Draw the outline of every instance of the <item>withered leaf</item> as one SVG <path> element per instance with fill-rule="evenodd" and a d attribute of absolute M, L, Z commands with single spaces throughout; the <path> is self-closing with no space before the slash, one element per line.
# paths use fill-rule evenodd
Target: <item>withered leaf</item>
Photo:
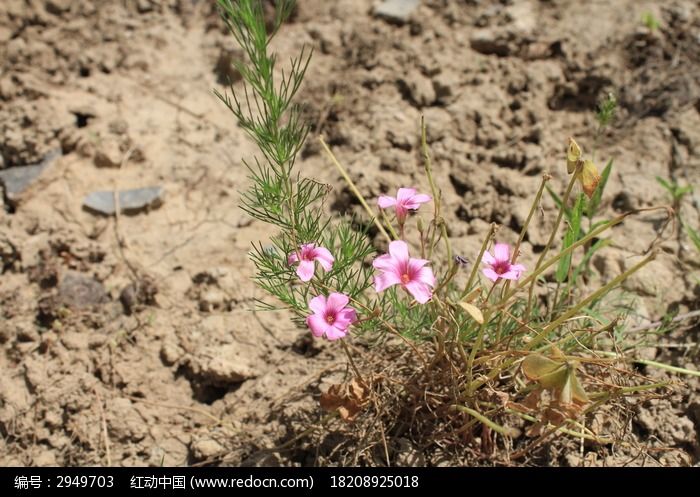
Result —
<path fill-rule="evenodd" d="M 337 410 L 342 420 L 349 423 L 354 421 L 357 417 L 367 405 L 370 399 L 370 389 L 362 382 L 355 378 L 348 383 L 336 384 L 330 386 L 327 392 L 322 393 L 319 401 L 322 409 L 331 412 Z"/>

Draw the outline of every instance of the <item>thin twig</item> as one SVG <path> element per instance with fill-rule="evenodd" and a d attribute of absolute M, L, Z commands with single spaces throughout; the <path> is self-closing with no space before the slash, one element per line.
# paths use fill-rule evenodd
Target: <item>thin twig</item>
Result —
<path fill-rule="evenodd" d="M 105 445 L 105 454 L 107 463 L 107 467 L 112 465 L 111 460 L 110 444 L 109 439 L 106 420 L 105 414 L 103 406 L 103 402 L 98 390 L 95 387 L 94 392 L 97 399 L 97 403 L 101 418 L 101 422 L 104 445 Z"/>
<path fill-rule="evenodd" d="M 359 191 L 345 169 L 336 158 L 326 143 L 323 137 L 319 137 L 319 141 L 329 156 L 335 166 L 341 174 L 351 190 L 368 214 L 377 228 L 390 243 L 392 239 L 379 221 L 376 215 L 368 205 L 363 196 Z M 399 238 L 395 235 L 394 233 L 394 238 Z M 393 228 L 389 227 L 390 231 Z"/>
<path fill-rule="evenodd" d="M 660 327 L 666 324 L 679 322 L 696 317 L 700 317 L 700 310 L 696 310 L 687 313 L 681 314 L 668 321 L 661 320 L 650 323 L 645 325 L 641 325 L 637 327 L 628 330 L 627 333 L 634 333 Z"/>

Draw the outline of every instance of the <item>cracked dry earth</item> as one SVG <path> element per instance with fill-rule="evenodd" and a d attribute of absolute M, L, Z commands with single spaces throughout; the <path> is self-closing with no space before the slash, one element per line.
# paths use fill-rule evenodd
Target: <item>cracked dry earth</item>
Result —
<path fill-rule="evenodd" d="M 237 194 L 248 182 L 242 161 L 256 151 L 211 91 L 237 76 L 229 63 L 240 55 L 210 2 L 202 0 L 6 0 L 0 6 L 0 171 L 37 171 L 15 192 L 6 175 L 0 218 L 0 465 L 47 465 L 334 464 L 309 445 L 281 453 L 263 451 L 284 444 L 321 418 L 317 397 L 347 366 L 334 346 L 313 340 L 307 330 L 296 328 L 284 313 L 251 313 L 255 298 L 264 297 L 251 281 L 252 267 L 246 256 L 251 242 L 268 238 L 270 229 L 241 213 Z M 358 209 L 313 137 L 322 133 L 370 201 L 401 184 L 426 187 L 418 146 L 420 114 L 426 117 L 436 177 L 443 194 L 454 248 L 467 256 L 477 251 L 489 222 L 501 223 L 500 238 L 514 242 L 543 172 L 549 171 L 559 192 L 567 182 L 562 153 L 569 135 L 590 151 L 594 133 L 593 111 L 600 96 L 614 90 L 620 103 L 618 115 L 596 152 L 601 162 L 614 157 L 614 167 L 603 202 L 605 215 L 670 202 L 655 176 L 700 187 L 700 8 L 693 0 L 592 2 L 519 0 L 498 2 L 423 0 L 405 20 L 380 18 L 370 0 L 300 0 L 294 16 L 273 42 L 283 61 L 307 44 L 316 49 L 300 99 L 314 128 L 299 164 L 302 172 L 334 186 L 329 207 L 339 212 Z M 693 465 L 699 458 L 700 381 L 685 375 L 672 395 L 631 405 L 627 430 L 645 450 L 635 453 L 587 446 L 582 458 L 577 445 L 553 444 L 542 448 L 538 465 Z M 691 242 L 680 229 L 666 236 L 659 257 L 625 285 L 634 298 L 634 325 L 656 321 L 670 311 L 687 312 L 698 309 L 700 259 Z M 626 221 L 615 231 L 614 243 L 592 261 L 603 282 L 635 262 L 656 236 L 664 219 L 654 213 Z M 690 322 L 641 351 L 643 357 L 697 370 L 698 324 Z M 162 186 L 158 202 L 119 216 L 102 216 L 81 207 L 86 194 Z M 541 251 L 555 212 L 550 198 L 544 200 L 542 214 L 523 247 L 525 265 Z M 441 460 L 428 453 L 409 460 L 410 440 L 389 447 L 398 463 L 471 464 L 470 460 Z M 699 190 L 677 206 L 688 225 L 700 226 Z M 653 32 L 640 22 L 644 12 L 652 12 L 662 26 Z M 642 367 L 649 376 L 669 379 L 666 373 Z"/>

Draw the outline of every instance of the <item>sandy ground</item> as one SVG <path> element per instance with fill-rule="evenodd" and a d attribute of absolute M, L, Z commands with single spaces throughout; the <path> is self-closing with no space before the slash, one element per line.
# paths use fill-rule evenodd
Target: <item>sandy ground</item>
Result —
<path fill-rule="evenodd" d="M 256 150 L 211 91 L 234 74 L 229 62 L 240 55 L 210 1 L 199 0 L 6 0 L 0 7 L 0 169 L 39 164 L 46 166 L 23 192 L 6 195 L 0 214 L 0 465 L 47 465 L 334 464 L 333 452 L 296 439 L 284 453 L 264 451 L 288 442 L 322 417 L 317 401 L 329 378 L 346 370 L 339 351 L 292 324 L 285 313 L 253 313 L 254 299 L 264 297 L 250 280 L 253 269 L 246 255 L 252 241 L 265 240 L 271 230 L 241 212 L 237 198 L 248 182 L 242 160 L 254 156 Z M 396 24 L 374 16 L 370 0 L 300 0 L 296 13 L 272 44 L 284 61 L 306 44 L 316 49 L 300 99 L 314 128 L 300 160 L 301 172 L 333 186 L 331 209 L 341 212 L 358 209 L 315 140 L 323 133 L 368 199 L 406 184 L 426 188 L 418 145 L 420 115 L 425 113 L 438 185 L 443 191 L 453 244 L 458 253 L 474 254 L 490 221 L 502 224 L 501 239 L 514 242 L 544 170 L 553 174 L 553 187 L 561 192 L 567 179 L 562 155 L 568 136 L 575 136 L 586 150 L 593 146 L 595 102 L 609 90 L 618 94 L 620 112 L 596 152 L 600 165 L 612 157 L 615 165 L 603 202 L 605 215 L 671 202 L 655 176 L 700 186 L 700 9 L 694 1 L 505 1 L 501 2 L 424 0 L 406 23 Z M 674 395 L 629 406 L 628 432 L 647 451 L 619 453 L 612 447 L 564 450 L 543 446 L 537 464 L 694 464 L 700 456 L 700 381 L 686 376 Z M 658 258 L 626 284 L 637 324 L 658 320 L 669 312 L 698 309 L 700 256 L 684 232 L 668 235 Z M 609 279 L 634 262 L 656 236 L 663 216 L 651 214 L 624 222 L 615 232 L 614 243 L 592 262 L 601 280 Z M 81 207 L 89 192 L 162 186 L 161 202 L 129 215 L 100 216 Z M 682 327 L 639 353 L 646 357 L 697 370 L 698 325 Z M 543 215 L 522 248 L 526 264 L 542 250 L 555 207 L 545 198 Z M 700 191 L 685 198 L 679 210 L 688 225 L 700 227 Z M 398 464 L 438 463 L 429 451 L 412 460 L 410 442 L 402 439 L 395 449 Z M 650 32 L 640 19 L 651 11 L 662 27 Z"/>

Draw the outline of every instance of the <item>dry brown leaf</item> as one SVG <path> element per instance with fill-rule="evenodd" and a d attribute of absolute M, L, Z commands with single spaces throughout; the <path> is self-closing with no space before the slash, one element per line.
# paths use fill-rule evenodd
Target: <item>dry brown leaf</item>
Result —
<path fill-rule="evenodd" d="M 319 401 L 322 409 L 331 412 L 337 410 L 341 418 L 348 423 L 353 422 L 366 406 L 369 402 L 370 389 L 360 380 L 354 378 L 349 383 L 335 384 L 330 386 L 327 392 L 322 393 Z"/>

